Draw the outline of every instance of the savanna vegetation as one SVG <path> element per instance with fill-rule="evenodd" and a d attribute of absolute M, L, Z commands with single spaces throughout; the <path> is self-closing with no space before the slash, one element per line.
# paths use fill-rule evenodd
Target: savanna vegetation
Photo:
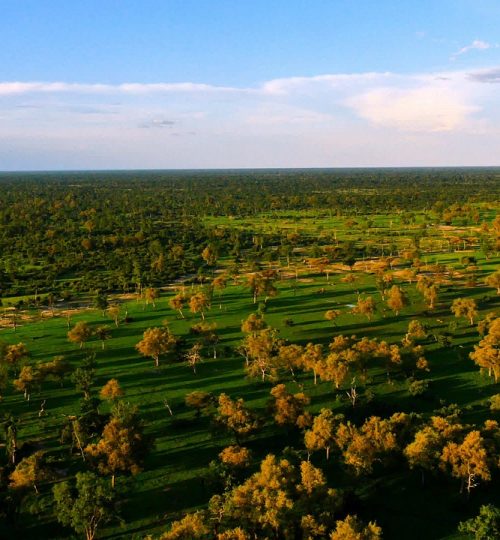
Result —
<path fill-rule="evenodd" d="M 3 174 L 0 183 L 0 538 L 249 539 L 326 539 L 335 540 L 499 538 L 500 523 L 500 169 L 296 170 Z"/>

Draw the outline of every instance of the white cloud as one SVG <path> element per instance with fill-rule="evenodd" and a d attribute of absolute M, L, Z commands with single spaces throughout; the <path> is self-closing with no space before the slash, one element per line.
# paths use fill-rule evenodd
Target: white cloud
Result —
<path fill-rule="evenodd" d="M 485 41 L 481 40 L 475 40 L 470 44 L 463 47 L 453 54 L 451 57 L 453 59 L 459 56 L 467 53 L 473 50 L 485 50 L 496 47 L 489 43 Z"/>
<path fill-rule="evenodd" d="M 0 168 L 26 168 L 25 160 L 31 160 L 37 168 L 61 167 L 60 156 L 65 156 L 67 167 L 159 167 L 318 166 L 444 164 L 495 164 L 499 158 L 494 149 L 500 147 L 500 122 L 496 84 L 478 84 L 500 81 L 500 67 L 494 65 L 482 70 L 406 74 L 385 72 L 335 73 L 267 80 L 252 87 L 221 86 L 196 83 L 161 83 L 87 84 L 64 82 L 0 82 Z"/>
<path fill-rule="evenodd" d="M 182 83 L 125 83 L 117 85 L 101 84 L 89 84 L 58 82 L 0 82 L 0 96 L 15 95 L 33 93 L 41 93 L 52 94 L 61 93 L 92 94 L 139 94 L 182 93 L 238 92 L 244 91 L 244 89 L 186 82 Z"/>
<path fill-rule="evenodd" d="M 347 105 L 353 108 L 360 117 L 380 126 L 406 131 L 424 132 L 451 131 L 462 126 L 469 115 L 479 109 L 475 106 L 468 105 L 463 96 L 442 85 L 426 85 L 416 89 L 384 88 L 377 88 L 366 92 L 347 100 Z"/>

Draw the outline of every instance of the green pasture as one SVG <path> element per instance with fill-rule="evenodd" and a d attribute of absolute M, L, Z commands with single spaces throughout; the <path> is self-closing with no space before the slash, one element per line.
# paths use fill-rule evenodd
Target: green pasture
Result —
<path fill-rule="evenodd" d="M 184 405 L 184 396 L 195 389 L 241 397 L 264 418 L 271 384 L 245 378 L 242 359 L 232 351 L 242 338 L 241 322 L 256 309 L 249 290 L 241 284 L 226 287 L 220 298 L 216 292 L 206 320 L 217 323 L 219 357 L 215 361 L 207 350 L 195 376 L 187 365 L 175 358 L 164 358 L 160 369 L 155 369 L 151 359 L 141 357 L 134 348 L 146 328 L 163 325 L 166 320 L 174 334 L 185 339 L 187 348 L 195 338 L 189 332 L 190 326 L 201 319 L 187 312 L 184 321 L 167 305 L 171 295 L 163 294 L 155 308 L 136 301 L 127 302 L 129 321 L 115 328 L 113 322 L 99 311 L 90 309 L 72 318 L 72 324 L 83 319 L 94 326 L 108 324 L 113 331 L 103 350 L 99 341 L 92 339 L 82 351 L 67 341 L 67 321 L 60 316 L 0 331 L 0 339 L 8 343 L 24 342 L 30 351 L 32 363 L 50 360 L 55 355 L 65 355 L 75 368 L 90 351 L 96 353 L 97 367 L 94 394 L 111 378 L 118 378 L 128 401 L 136 403 L 157 443 L 142 472 L 134 478 L 119 477 L 118 483 L 126 492 L 122 509 L 123 525 L 109 527 L 101 532 L 102 538 L 141 538 L 148 533 L 159 533 L 171 519 L 180 517 L 182 513 L 205 505 L 211 494 L 203 479 L 209 463 L 233 439 L 220 433 L 213 433 L 208 418 L 195 419 L 195 414 Z M 457 403 L 464 411 L 464 422 L 481 422 L 489 416 L 487 399 L 500 390 L 467 358 L 472 346 L 478 339 L 477 331 L 451 315 L 449 305 L 455 297 L 475 297 L 483 314 L 499 310 L 500 302 L 494 290 L 481 286 L 481 276 L 495 270 L 500 260 L 496 258 L 480 262 L 478 285 L 466 288 L 460 280 L 453 286 L 442 288 L 436 309 L 429 313 L 414 285 L 402 284 L 412 302 L 397 316 L 384 307 L 371 275 L 356 272 L 357 280 L 352 284 L 341 283 L 339 275 L 331 275 L 329 282 L 324 275 L 301 273 L 298 280 L 288 279 L 277 282 L 279 296 L 268 301 L 264 317 L 269 325 L 278 329 L 282 338 L 302 344 L 312 341 L 327 344 L 337 334 L 377 337 L 394 343 L 401 340 L 411 319 L 416 318 L 427 324 L 431 333 L 450 331 L 452 347 L 442 348 L 430 338 L 425 343 L 431 371 L 423 376 L 431 381 L 431 395 L 426 398 L 412 398 L 408 392 L 406 378 L 397 375 L 389 382 L 382 366 L 374 365 L 367 383 L 359 389 L 372 395 L 369 406 L 383 416 L 398 411 L 429 413 L 444 404 Z M 493 485 L 482 487 L 468 504 L 459 496 L 456 482 L 438 477 L 422 489 L 419 476 L 390 469 L 372 477 L 356 479 L 345 474 L 333 458 L 328 464 L 319 454 L 313 458 L 324 466 L 332 486 L 355 489 L 360 496 L 358 513 L 368 519 L 375 519 L 384 528 L 384 539 L 398 539 L 404 530 L 407 539 L 453 538 L 457 522 L 474 512 L 483 500 L 500 499 Z M 78 456 L 70 457 L 57 436 L 64 417 L 78 411 L 79 394 L 67 380 L 62 387 L 55 383 L 45 383 L 40 394 L 33 394 L 30 406 L 24 400 L 22 394 L 9 390 L 0 405 L 1 412 L 11 411 L 20 418 L 20 441 L 43 449 L 62 462 L 57 465 L 70 473 L 78 469 Z M 321 382 L 315 387 L 309 374 L 300 374 L 298 382 L 312 399 L 310 410 L 316 412 L 323 407 L 331 407 L 353 418 L 361 417 L 368 404 L 361 398 L 358 410 L 352 411 L 344 392 L 336 392 L 331 384 Z M 253 450 L 256 462 L 270 452 L 278 453 L 286 446 L 303 447 L 299 433 L 284 431 L 267 421 L 264 429 L 246 443 Z M 33 518 L 26 538 L 65 538 L 69 532 L 56 525 L 48 513 L 43 520 Z M 355 304 L 357 292 L 375 297 L 379 309 L 372 320 L 351 313 L 349 306 Z M 459 253 L 438 255 L 439 262 L 460 266 Z M 342 313 L 334 325 L 323 317 L 327 309 L 339 309 Z M 39 403 L 46 398 L 47 417 L 38 418 Z M 299 391 L 299 386 L 285 376 L 290 390 Z M 175 414 L 171 418 L 163 401 L 167 401 Z M 450 486 L 456 487 L 456 496 L 449 498 Z M 42 500 L 49 497 L 47 485 L 41 496 Z M 9 531 L 0 531 L 0 536 L 9 535 Z"/>

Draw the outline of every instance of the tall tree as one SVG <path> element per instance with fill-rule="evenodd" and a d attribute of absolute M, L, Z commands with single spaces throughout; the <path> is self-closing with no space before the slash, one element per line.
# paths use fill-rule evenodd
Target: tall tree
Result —
<path fill-rule="evenodd" d="M 276 424 L 281 425 L 296 425 L 303 428 L 310 424 L 310 415 L 305 412 L 305 408 L 310 402 L 310 398 L 303 393 L 292 394 L 288 392 L 284 384 L 279 384 L 271 389 L 270 393 L 273 399 L 270 404 L 270 408 L 273 414 Z"/>
<path fill-rule="evenodd" d="M 466 487 L 468 495 L 473 488 L 477 486 L 479 480 L 488 481 L 491 479 L 490 465 L 490 459 L 487 453 L 481 433 L 477 430 L 473 430 L 466 435 L 462 443 L 449 442 L 443 449 L 441 457 L 441 465 L 443 469 L 450 468 L 452 476 L 461 480 L 461 492 Z"/>
<path fill-rule="evenodd" d="M 143 335 L 143 339 L 135 346 L 139 353 L 145 356 L 151 357 L 155 363 L 155 367 L 159 367 L 160 360 L 160 356 L 168 353 L 176 346 L 177 340 L 170 332 L 168 328 L 163 328 L 158 327 L 154 328 L 150 328 L 145 331 Z"/>
<path fill-rule="evenodd" d="M 462 317 L 467 318 L 472 326 L 474 325 L 474 319 L 477 315 L 477 305 L 474 299 L 470 298 L 458 298 L 453 301 L 451 308 L 451 311 L 457 318 Z"/>
<path fill-rule="evenodd" d="M 181 292 L 176 295 L 172 298 L 171 298 L 169 302 L 169 306 L 174 310 L 178 311 L 181 318 L 184 319 L 183 309 L 187 301 L 185 294 Z"/>
<path fill-rule="evenodd" d="M 68 482 L 57 483 L 53 488 L 56 518 L 63 525 L 72 527 L 78 533 L 84 533 L 86 540 L 94 540 L 98 530 L 102 525 L 108 523 L 116 515 L 115 506 L 116 495 L 105 480 L 90 472 L 77 472 L 75 487 Z"/>
<path fill-rule="evenodd" d="M 75 325 L 67 334 L 68 340 L 71 342 L 79 345 L 80 349 L 82 349 L 86 341 L 88 341 L 92 335 L 92 330 L 88 323 L 84 321 L 78 321 Z"/>
<path fill-rule="evenodd" d="M 396 316 L 398 316 L 400 312 L 403 308 L 408 303 L 407 298 L 404 292 L 401 288 L 394 284 L 388 292 L 387 304 L 389 308 L 395 312 Z"/>
<path fill-rule="evenodd" d="M 304 435 L 304 440 L 306 448 L 309 454 L 315 451 L 321 450 L 325 450 L 327 459 L 329 459 L 330 452 L 335 440 L 335 429 L 338 419 L 330 409 L 323 408 L 318 415 L 314 417 L 312 426 Z"/>
<path fill-rule="evenodd" d="M 500 378 L 500 317 L 498 317 L 492 321 L 489 327 L 488 334 L 478 343 L 480 344 L 474 346 L 474 351 L 470 353 L 470 358 L 480 367 L 488 370 L 488 374 L 494 378 L 496 384 Z"/>
<path fill-rule="evenodd" d="M 193 314 L 200 313 L 202 320 L 205 320 L 205 313 L 208 308 L 209 310 L 210 301 L 207 295 L 203 292 L 198 292 L 191 296 L 189 301 L 189 305 L 190 309 Z"/>
<path fill-rule="evenodd" d="M 246 407 L 243 399 L 233 400 L 223 392 L 218 398 L 218 403 L 217 414 L 215 418 L 218 423 L 234 434 L 237 443 L 239 444 L 241 438 L 249 435 L 258 429 L 258 423 L 256 418 L 252 411 Z"/>
<path fill-rule="evenodd" d="M 104 428 L 101 438 L 97 443 L 88 445 L 85 449 L 85 453 L 97 462 L 98 470 L 103 474 L 111 474 L 111 484 L 114 489 L 116 473 L 120 472 L 136 474 L 142 470 L 142 464 L 147 453 L 151 447 L 152 439 L 145 435 L 143 423 L 138 417 L 136 408 L 127 404 L 116 404 L 113 410 L 111 418 Z"/>

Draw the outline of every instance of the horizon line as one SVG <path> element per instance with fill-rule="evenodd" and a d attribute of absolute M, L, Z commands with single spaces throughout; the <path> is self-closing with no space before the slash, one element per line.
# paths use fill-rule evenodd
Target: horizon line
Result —
<path fill-rule="evenodd" d="M 187 167 L 177 168 L 115 168 L 93 169 L 88 168 L 76 169 L 8 169 L 4 170 L 0 169 L 0 175 L 17 174 L 36 174 L 59 173 L 99 173 L 122 172 L 200 172 L 223 171 L 266 171 L 323 170 L 383 170 L 406 169 L 500 169 L 500 164 L 498 165 L 407 165 L 401 166 L 395 165 L 373 166 L 361 166 L 357 165 L 349 166 L 324 166 L 296 167 L 207 167 L 203 168 L 199 167 L 191 168 Z"/>

